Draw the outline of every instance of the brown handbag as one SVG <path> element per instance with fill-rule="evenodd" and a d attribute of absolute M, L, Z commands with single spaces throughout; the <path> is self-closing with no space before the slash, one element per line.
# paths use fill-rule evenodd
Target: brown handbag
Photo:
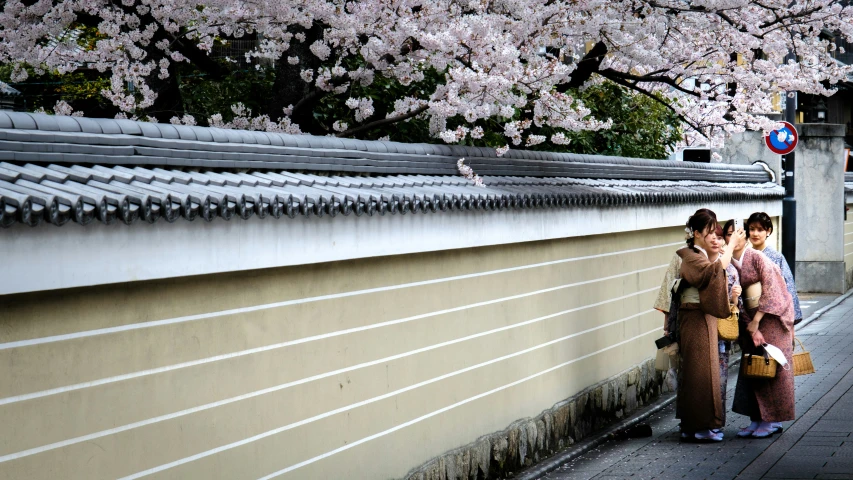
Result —
<path fill-rule="evenodd" d="M 738 323 L 739 317 L 739 309 L 737 305 L 733 305 L 729 308 L 731 313 L 729 317 L 724 319 L 718 319 L 718 335 L 721 340 L 730 341 L 737 340 L 739 335 L 739 327 Z"/>
<path fill-rule="evenodd" d="M 795 339 L 799 344 L 801 351 L 793 354 L 792 356 L 793 370 L 793 375 L 796 376 L 816 373 L 809 351 L 805 350 L 803 343 L 799 339 L 795 337 Z"/>
<path fill-rule="evenodd" d="M 764 379 L 771 378 L 775 378 L 778 363 L 765 352 L 764 355 L 760 355 L 744 354 L 742 362 L 743 366 L 743 375 L 750 378 L 759 378 Z"/>

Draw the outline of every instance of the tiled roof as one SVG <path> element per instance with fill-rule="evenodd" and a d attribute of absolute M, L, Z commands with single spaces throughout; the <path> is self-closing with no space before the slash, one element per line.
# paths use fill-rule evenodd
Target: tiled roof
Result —
<path fill-rule="evenodd" d="M 0 96 L 20 96 L 21 92 L 0 80 Z"/>
<path fill-rule="evenodd" d="M 493 149 L 467 147 L 363 141 L 158 124 L 121 120 L 63 117 L 0 111 L 0 225 L 9 226 L 17 222 L 35 226 L 45 221 L 59 226 L 71 220 L 85 225 L 96 220 L 104 223 L 188 219 L 274 217 L 304 215 L 367 215 L 462 210 L 701 202 L 781 198 L 784 192 L 761 167 L 691 163 L 511 150 L 505 158 L 497 158 Z M 477 187 L 457 174 L 456 161 L 462 157 L 486 180 L 486 188 Z"/>

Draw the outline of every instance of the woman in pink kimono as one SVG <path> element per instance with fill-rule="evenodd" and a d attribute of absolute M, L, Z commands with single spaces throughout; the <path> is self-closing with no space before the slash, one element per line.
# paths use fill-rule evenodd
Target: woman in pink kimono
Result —
<path fill-rule="evenodd" d="M 763 355 L 762 344 L 774 345 L 782 351 L 789 364 L 792 362 L 794 309 L 792 300 L 780 271 L 770 259 L 754 249 L 746 249 L 746 239 L 732 239 L 736 242 L 732 262 L 738 270 L 744 294 L 744 307 L 741 317 L 741 333 L 740 344 L 745 354 Z M 732 411 L 750 417 L 752 423 L 737 434 L 741 437 L 765 438 L 777 432 L 771 423 L 793 420 L 795 402 L 793 372 L 778 366 L 776 376 L 771 379 L 760 379 L 748 378 L 741 373 L 738 378 Z M 761 292 L 759 298 L 749 298 L 750 286 L 760 282 Z"/>

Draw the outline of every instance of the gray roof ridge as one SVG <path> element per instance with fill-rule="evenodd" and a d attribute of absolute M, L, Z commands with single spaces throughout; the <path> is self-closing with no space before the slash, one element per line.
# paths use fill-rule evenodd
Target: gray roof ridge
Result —
<path fill-rule="evenodd" d="M 360 140 L 269 132 L 224 129 L 212 127 L 187 126 L 116 119 L 63 116 L 0 110 L 0 140 L 28 143 L 102 145 L 136 147 L 140 165 L 159 162 L 143 157 L 170 158 L 162 163 L 174 166 L 202 166 L 206 168 L 239 168 L 242 161 L 234 158 L 219 164 L 210 161 L 225 160 L 228 155 L 257 156 L 256 162 L 276 162 L 275 157 L 305 157 L 295 162 L 301 165 L 318 163 L 321 170 L 335 170 L 326 164 L 348 166 L 342 171 L 353 172 L 362 167 L 372 167 L 367 173 L 455 173 L 455 161 L 464 157 L 478 172 L 494 175 L 571 176 L 577 169 L 582 177 L 595 178 L 597 173 L 607 178 L 625 178 L 644 179 L 677 177 L 676 172 L 698 179 L 705 172 L 718 181 L 735 181 L 749 177 L 752 184 L 770 178 L 761 167 L 752 165 L 710 164 L 676 161 L 510 149 L 502 158 L 491 148 L 452 145 Z M 99 158 L 90 163 L 113 164 L 108 158 Z M 135 164 L 126 154 L 119 161 L 123 164 Z M 138 147 L 163 150 L 159 155 L 152 150 L 141 152 Z M 261 164 L 246 163 L 244 168 L 258 168 Z M 68 163 L 81 162 L 75 157 L 68 157 Z M 28 157 L 21 157 L 22 161 L 41 161 Z M 64 161 L 51 158 L 44 161 L 55 163 Z M 376 170 L 374 162 L 380 162 L 383 168 Z M 635 169 L 636 174 L 619 175 Z M 574 166 L 569 173 L 562 166 Z M 727 173 L 734 176 L 729 180 L 724 178 Z"/>

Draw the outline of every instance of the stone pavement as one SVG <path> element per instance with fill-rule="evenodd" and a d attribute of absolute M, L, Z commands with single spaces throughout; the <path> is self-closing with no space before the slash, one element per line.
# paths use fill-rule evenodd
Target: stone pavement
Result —
<path fill-rule="evenodd" d="M 684 444 L 679 442 L 678 422 L 674 417 L 674 404 L 670 405 L 645 421 L 653 426 L 653 437 L 620 441 L 609 441 L 540 478 L 552 480 L 585 479 L 703 479 L 853 479 L 853 357 L 853 295 L 796 332 L 811 353 L 817 373 L 796 378 L 797 420 L 786 423 L 784 432 L 769 439 L 740 439 L 735 437 L 737 430 L 750 422 L 747 418 L 730 412 L 730 407 L 737 375 L 736 368 L 730 373 L 728 389 L 729 408 L 724 442 L 716 444 Z M 805 301 L 818 301 L 803 313 L 807 317 L 835 297 L 809 296 Z"/>

